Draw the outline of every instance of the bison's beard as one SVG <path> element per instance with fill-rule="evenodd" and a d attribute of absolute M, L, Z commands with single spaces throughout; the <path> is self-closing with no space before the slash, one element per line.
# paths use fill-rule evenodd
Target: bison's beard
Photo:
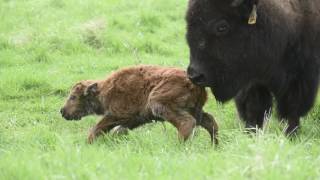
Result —
<path fill-rule="evenodd" d="M 224 77 L 223 80 L 220 78 L 215 80 L 217 81 L 208 84 L 211 84 L 207 86 L 211 87 L 210 88 L 217 101 L 222 102 L 222 103 L 227 101 L 230 100 L 237 95 L 237 94 L 241 89 L 243 84 L 240 79 L 240 77 L 236 78 L 231 78 L 231 77 L 223 76 L 221 73 L 220 77 Z M 220 75 L 215 75 L 218 76 Z"/>
<path fill-rule="evenodd" d="M 237 91 L 234 90 L 226 87 L 227 88 L 219 87 L 210 87 L 211 90 L 217 101 L 221 102 L 225 102 L 231 99 L 236 96 L 237 92 Z"/>

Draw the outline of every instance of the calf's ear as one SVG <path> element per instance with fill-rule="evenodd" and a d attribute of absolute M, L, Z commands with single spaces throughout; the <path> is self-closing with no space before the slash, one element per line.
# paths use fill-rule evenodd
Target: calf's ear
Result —
<path fill-rule="evenodd" d="M 98 84 L 97 83 L 93 83 L 91 84 L 85 88 L 84 95 L 84 96 L 93 95 L 97 95 L 98 93 Z"/>

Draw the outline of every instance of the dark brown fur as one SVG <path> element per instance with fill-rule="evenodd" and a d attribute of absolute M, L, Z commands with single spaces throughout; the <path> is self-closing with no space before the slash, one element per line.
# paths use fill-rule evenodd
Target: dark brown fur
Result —
<path fill-rule="evenodd" d="M 193 82 L 199 85 L 210 87 L 214 95 L 218 101 L 225 102 L 234 98 L 240 115 L 245 122 L 247 128 L 263 128 L 265 114 L 271 112 L 274 98 L 279 118 L 287 120 L 288 124 L 286 131 L 287 135 L 295 134 L 299 128 L 300 118 L 306 115 L 314 104 L 318 90 L 320 73 L 320 0 L 189 0 L 189 7 L 186 15 L 187 27 L 187 39 L 190 50 L 190 63 L 188 69 L 188 73 Z M 248 22 L 252 17 L 257 17 L 253 24 Z"/>
<path fill-rule="evenodd" d="M 185 71 L 174 68 L 167 68 L 156 66 L 144 66 L 143 65 L 123 69 L 112 73 L 106 80 L 88 80 L 79 82 L 72 88 L 69 98 L 64 106 L 61 110 L 62 116 L 68 120 L 81 119 L 81 117 L 91 114 L 103 115 L 102 120 L 95 125 L 90 131 L 88 140 L 91 144 L 97 136 L 108 132 L 113 128 L 120 125 L 121 127 L 132 129 L 154 120 L 161 121 L 165 120 L 174 125 L 178 129 L 180 140 L 186 140 L 191 134 L 195 126 L 199 125 L 205 128 L 209 133 L 211 137 L 211 141 L 218 143 L 216 136 L 218 127 L 214 119 L 210 114 L 203 112 L 202 108 L 206 102 L 207 96 L 205 89 L 192 84 L 187 77 Z"/>

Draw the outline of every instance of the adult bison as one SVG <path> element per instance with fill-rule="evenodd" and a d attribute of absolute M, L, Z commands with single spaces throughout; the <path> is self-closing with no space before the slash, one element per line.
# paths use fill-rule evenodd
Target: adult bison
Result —
<path fill-rule="evenodd" d="M 319 76 L 320 40 L 320 0 L 197 0 L 190 0 L 186 17 L 187 25 L 187 39 L 190 49 L 190 63 L 188 69 L 189 78 L 196 84 L 210 87 L 217 100 L 223 102 L 235 98 L 236 105 L 240 115 L 245 122 L 247 127 L 257 127 L 262 128 L 265 112 L 272 108 L 272 97 L 276 100 L 279 117 L 288 120 L 287 134 L 295 133 L 299 125 L 299 118 L 305 115 L 312 108 L 317 93 Z"/>

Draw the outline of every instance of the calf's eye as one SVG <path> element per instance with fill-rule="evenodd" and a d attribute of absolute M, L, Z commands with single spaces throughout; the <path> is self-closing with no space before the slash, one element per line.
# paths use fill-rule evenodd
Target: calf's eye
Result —
<path fill-rule="evenodd" d="M 208 23 L 208 31 L 209 31 L 217 36 L 220 36 L 225 35 L 229 32 L 230 28 L 230 27 L 229 23 L 225 20 L 221 20 L 215 21 L 217 20 L 213 20 Z"/>
<path fill-rule="evenodd" d="M 71 100 L 75 100 L 76 98 L 76 96 L 72 95 L 72 97 L 71 95 L 69 99 Z"/>

